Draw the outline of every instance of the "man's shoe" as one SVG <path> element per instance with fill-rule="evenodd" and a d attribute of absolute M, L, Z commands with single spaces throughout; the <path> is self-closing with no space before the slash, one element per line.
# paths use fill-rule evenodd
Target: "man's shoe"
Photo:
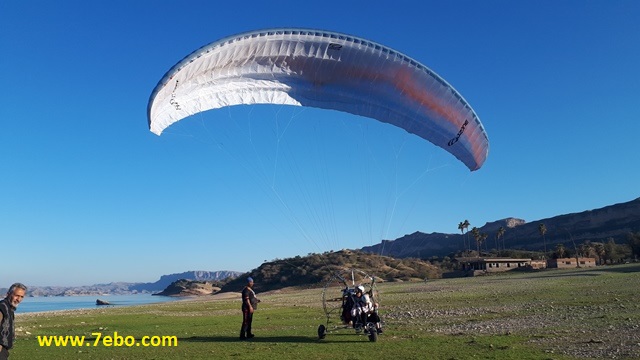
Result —
<path fill-rule="evenodd" d="M 256 335 L 252 334 L 249 334 L 248 333 L 247 338 L 249 338 L 249 339 L 254 337 Z"/>
<path fill-rule="evenodd" d="M 383 332 L 382 328 L 378 328 L 377 330 L 377 334 L 382 334 Z"/>

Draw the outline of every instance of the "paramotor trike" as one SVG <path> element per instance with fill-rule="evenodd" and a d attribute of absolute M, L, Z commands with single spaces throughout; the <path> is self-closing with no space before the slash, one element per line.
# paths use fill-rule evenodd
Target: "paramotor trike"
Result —
<path fill-rule="evenodd" d="M 323 307 L 327 319 L 325 324 L 321 324 L 318 328 L 318 339 L 324 339 L 329 332 L 344 329 L 354 329 L 357 334 L 363 333 L 367 335 L 370 341 L 375 342 L 382 331 L 381 322 L 378 311 L 379 303 L 379 295 L 376 285 L 376 277 L 357 269 L 352 268 L 335 271 L 323 289 L 322 295 Z M 370 305 L 367 309 L 363 301 L 366 297 Z M 361 297 L 357 295 L 359 287 L 362 291 Z"/>

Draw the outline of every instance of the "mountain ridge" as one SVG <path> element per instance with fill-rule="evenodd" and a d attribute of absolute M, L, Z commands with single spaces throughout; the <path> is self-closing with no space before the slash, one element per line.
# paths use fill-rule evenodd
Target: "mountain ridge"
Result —
<path fill-rule="evenodd" d="M 488 248 L 495 248 L 497 244 L 496 233 L 500 227 L 505 227 L 505 232 L 503 238 L 499 240 L 506 248 L 538 251 L 543 249 L 546 243 L 547 250 L 559 243 L 572 248 L 577 244 L 586 240 L 603 242 L 611 238 L 618 242 L 622 241 L 630 233 L 640 232 L 640 197 L 631 201 L 610 205 L 600 208 L 573 213 L 565 214 L 529 222 L 522 219 L 511 217 L 486 223 L 478 228 L 480 232 L 488 234 L 487 242 Z M 474 242 L 472 234 L 438 233 L 429 233 L 415 232 L 393 240 L 382 240 L 379 244 L 363 247 L 361 251 L 403 258 L 409 257 L 426 258 L 434 256 L 446 256 L 463 249 L 463 243 Z M 547 230 L 544 239 L 541 235 L 538 228 L 540 224 L 544 224 Z M 475 245 L 471 245 L 471 249 L 475 250 Z M 466 230 L 471 231 L 472 225 Z"/>

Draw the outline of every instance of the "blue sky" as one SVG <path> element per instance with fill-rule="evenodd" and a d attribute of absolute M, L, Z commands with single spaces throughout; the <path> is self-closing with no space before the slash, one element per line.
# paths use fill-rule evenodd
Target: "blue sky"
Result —
<path fill-rule="evenodd" d="M 3 254 L 0 287 L 19 281 L 32 285 L 84 285 L 116 281 L 139 282 L 156 281 L 160 275 L 191 270 L 252 270 L 266 260 L 369 245 L 417 231 L 457 233 L 457 224 L 467 218 L 473 226 L 511 216 L 531 221 L 632 200 L 640 196 L 637 135 L 640 131 L 640 1 L 550 1 L 296 2 L 142 1 L 5 1 L 0 3 L 0 190 L 0 242 Z M 261 106 L 217 110 L 179 122 L 159 137 L 147 131 L 146 107 L 152 89 L 169 68 L 196 48 L 232 34 L 271 27 L 305 27 L 348 33 L 387 45 L 425 64 L 453 85 L 476 110 L 490 137 L 490 154 L 483 168 L 473 173 L 439 148 L 371 120 L 329 111 Z"/>

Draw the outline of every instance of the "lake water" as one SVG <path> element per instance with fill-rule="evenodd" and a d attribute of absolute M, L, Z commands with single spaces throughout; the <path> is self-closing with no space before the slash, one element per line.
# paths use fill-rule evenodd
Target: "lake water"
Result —
<path fill-rule="evenodd" d="M 179 297 L 153 296 L 150 294 L 137 294 L 135 295 L 106 295 L 98 296 L 94 295 L 88 296 L 74 296 L 52 297 L 25 297 L 18 307 L 16 313 L 23 313 L 49 311 L 80 309 L 91 309 L 101 307 L 96 305 L 96 299 L 104 300 L 115 306 L 129 306 L 174 301 L 184 299 Z"/>

